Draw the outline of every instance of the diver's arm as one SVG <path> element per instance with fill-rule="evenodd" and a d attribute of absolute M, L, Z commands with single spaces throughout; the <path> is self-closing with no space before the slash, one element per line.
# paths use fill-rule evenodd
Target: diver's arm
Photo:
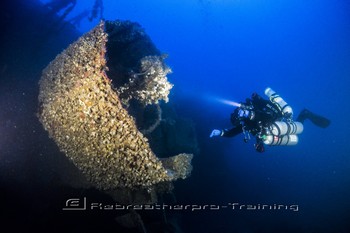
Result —
<path fill-rule="evenodd" d="M 233 137 L 243 132 L 242 127 L 234 127 L 230 129 L 226 129 L 222 130 L 221 136 L 224 137 Z"/>
<path fill-rule="evenodd" d="M 241 128 L 239 127 L 235 127 L 231 129 L 225 129 L 221 130 L 217 129 L 212 130 L 212 131 L 209 137 L 210 137 L 210 138 L 219 136 L 222 137 L 233 137 L 242 132 L 243 132 Z"/>
<path fill-rule="evenodd" d="M 233 137 L 243 132 L 242 128 L 240 127 L 234 127 L 230 129 L 225 129 L 221 130 L 215 129 L 211 132 L 210 137 L 220 136 L 223 137 Z"/>

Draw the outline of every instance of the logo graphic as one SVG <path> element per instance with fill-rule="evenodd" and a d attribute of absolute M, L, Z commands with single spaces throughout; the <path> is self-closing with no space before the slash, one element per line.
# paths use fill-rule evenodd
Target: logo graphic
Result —
<path fill-rule="evenodd" d="M 64 206 L 63 210 L 86 210 L 86 197 L 82 198 L 84 199 L 77 198 L 73 198 L 69 199 L 65 202 L 65 208 Z"/>

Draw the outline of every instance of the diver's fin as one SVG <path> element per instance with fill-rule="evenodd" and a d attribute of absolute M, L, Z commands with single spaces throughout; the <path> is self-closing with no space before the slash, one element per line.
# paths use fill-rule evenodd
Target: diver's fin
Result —
<path fill-rule="evenodd" d="M 296 120 L 302 123 L 307 119 L 308 119 L 314 124 L 322 128 L 327 128 L 330 124 L 331 121 L 330 120 L 326 118 L 311 112 L 312 111 L 306 110 L 308 109 L 303 109 Z"/>

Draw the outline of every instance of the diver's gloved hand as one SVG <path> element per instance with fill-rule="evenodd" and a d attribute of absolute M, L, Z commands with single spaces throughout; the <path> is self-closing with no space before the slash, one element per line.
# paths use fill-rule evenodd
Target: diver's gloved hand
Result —
<path fill-rule="evenodd" d="M 222 132 L 221 130 L 215 129 L 211 132 L 210 137 L 211 138 L 215 136 L 221 136 Z"/>

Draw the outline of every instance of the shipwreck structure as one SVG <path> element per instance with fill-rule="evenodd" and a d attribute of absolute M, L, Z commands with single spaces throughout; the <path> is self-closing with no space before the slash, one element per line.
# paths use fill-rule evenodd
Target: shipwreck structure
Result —
<path fill-rule="evenodd" d="M 55 58 L 44 70 L 40 81 L 39 106 L 38 116 L 43 126 L 62 152 L 66 155 L 94 186 L 101 190 L 149 190 L 157 184 L 168 184 L 177 179 L 189 177 L 192 169 L 191 162 L 193 155 L 189 153 L 181 153 L 175 156 L 167 158 L 158 158 L 151 148 L 149 140 L 145 135 L 152 132 L 159 124 L 161 116 L 161 110 L 160 103 L 168 102 L 168 96 L 173 85 L 167 80 L 167 74 L 172 71 L 164 62 L 165 57 L 149 42 L 149 38 L 136 24 L 125 21 L 103 22 L 81 37 Z M 147 127 L 142 125 L 145 120 L 137 122 L 138 115 L 144 115 L 150 108 L 157 113 L 152 115 L 151 123 Z M 131 46 L 134 52 L 129 54 L 117 48 Z M 139 50 L 141 41 L 146 41 L 148 50 Z"/>

